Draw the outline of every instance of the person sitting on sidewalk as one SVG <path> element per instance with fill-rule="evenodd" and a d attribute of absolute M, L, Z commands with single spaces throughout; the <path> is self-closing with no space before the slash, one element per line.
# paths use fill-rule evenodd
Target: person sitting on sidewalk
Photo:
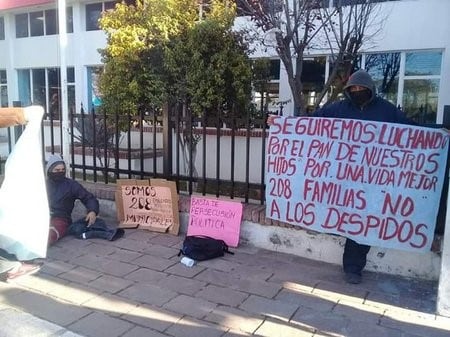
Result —
<path fill-rule="evenodd" d="M 0 281 L 9 281 L 19 279 L 17 278 L 36 273 L 41 268 L 41 264 L 30 263 L 30 262 L 19 261 L 11 254 L 0 248 Z M 12 108 L 10 109 L 1 109 L 0 116 L 0 127 L 8 127 L 18 125 L 23 125 L 27 123 L 27 118 L 24 109 L 16 108 Z"/>
<path fill-rule="evenodd" d="M 124 230 L 119 228 L 112 228 L 106 225 L 105 221 L 97 216 L 99 212 L 99 202 L 95 196 L 84 188 L 81 184 L 74 180 L 66 177 L 66 165 L 62 158 L 58 155 L 51 155 L 46 165 L 47 181 L 47 189 L 50 211 L 50 221 L 49 244 L 50 245 L 66 235 L 73 235 L 80 239 L 98 238 L 113 241 L 121 238 L 124 234 Z M 73 222 L 72 219 L 72 213 L 77 199 L 81 201 L 86 208 L 87 212 L 86 216 Z"/>

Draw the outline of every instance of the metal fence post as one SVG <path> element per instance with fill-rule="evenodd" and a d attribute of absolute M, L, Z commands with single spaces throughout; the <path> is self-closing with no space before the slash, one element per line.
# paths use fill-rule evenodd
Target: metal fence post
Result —
<path fill-rule="evenodd" d="M 168 103 L 164 104 L 162 111 L 163 123 L 163 173 L 165 178 L 169 180 L 172 176 L 172 152 L 173 154 L 172 147 L 172 134 L 173 124 L 171 120 L 170 111 Z"/>

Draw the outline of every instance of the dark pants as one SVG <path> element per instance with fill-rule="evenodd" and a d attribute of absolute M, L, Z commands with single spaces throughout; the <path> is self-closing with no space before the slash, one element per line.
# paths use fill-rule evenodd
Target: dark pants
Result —
<path fill-rule="evenodd" d="M 346 240 L 343 257 L 343 268 L 345 273 L 351 273 L 360 275 L 366 264 L 366 259 L 367 255 L 371 247 L 367 245 L 359 244 L 352 240 L 347 238 Z"/>
<path fill-rule="evenodd" d="M 88 227 L 85 218 L 80 219 L 75 221 L 69 226 L 68 233 L 69 235 L 73 235 L 81 239 L 87 239 L 96 238 L 100 239 L 111 240 L 114 236 L 117 230 L 108 227 L 103 219 L 97 217 L 95 223 Z"/>

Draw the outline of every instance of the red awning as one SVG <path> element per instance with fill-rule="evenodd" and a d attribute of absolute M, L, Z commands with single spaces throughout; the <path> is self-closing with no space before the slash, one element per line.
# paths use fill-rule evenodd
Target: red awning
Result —
<path fill-rule="evenodd" d="M 31 6 L 50 3 L 57 3 L 57 0 L 1 0 L 0 3 L 0 10 L 4 10 L 17 8 Z"/>

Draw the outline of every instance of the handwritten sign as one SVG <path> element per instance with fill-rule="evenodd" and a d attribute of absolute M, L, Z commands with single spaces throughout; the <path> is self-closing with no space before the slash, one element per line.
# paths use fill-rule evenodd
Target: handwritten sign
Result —
<path fill-rule="evenodd" d="M 445 172 L 449 136 L 445 131 L 421 127 L 360 120 L 303 117 L 299 118 L 280 118 L 271 126 L 266 156 L 267 178 L 266 185 L 267 217 L 317 231 L 342 235 L 363 244 L 413 251 L 426 251 L 431 247 Z"/>
<path fill-rule="evenodd" d="M 175 183 L 159 179 L 154 179 L 150 180 L 119 180 L 116 195 L 118 217 L 120 222 L 119 226 L 126 228 L 139 226 L 140 227 L 159 232 L 164 232 L 168 231 L 173 234 L 178 234 L 179 229 L 178 204 L 178 198 L 176 191 Z"/>
<path fill-rule="evenodd" d="M 187 235 L 202 235 L 224 240 L 230 247 L 238 247 L 240 229 L 240 225 L 242 217 L 242 204 L 237 202 L 226 201 L 215 199 L 200 198 L 192 196 L 191 201 L 188 229 Z"/>

